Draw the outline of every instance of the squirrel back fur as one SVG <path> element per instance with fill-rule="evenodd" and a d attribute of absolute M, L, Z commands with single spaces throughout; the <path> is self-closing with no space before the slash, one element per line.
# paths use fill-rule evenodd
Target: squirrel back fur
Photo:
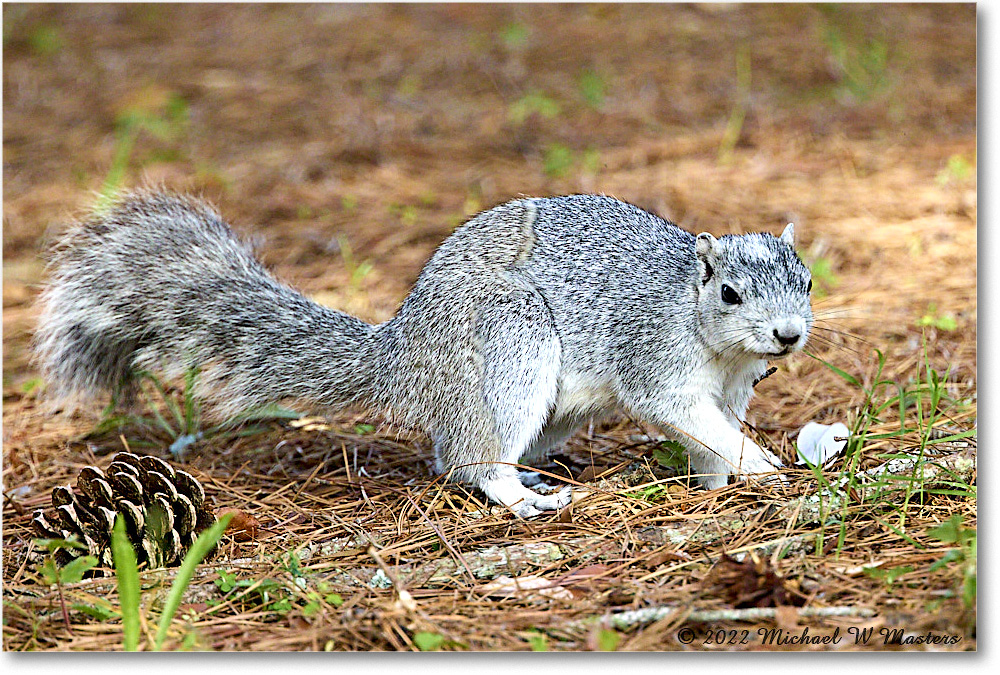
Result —
<path fill-rule="evenodd" d="M 105 391 L 128 391 L 137 370 L 161 371 L 176 377 L 194 365 L 202 369 L 197 392 L 224 414 L 289 397 L 335 406 L 358 404 L 387 410 L 427 430 L 434 442 L 438 470 L 484 489 L 488 497 L 527 517 L 566 504 L 568 490 L 545 495 L 529 489 L 538 479 L 512 466 L 559 444 L 588 418 L 623 407 L 683 443 L 707 487 L 724 485 L 728 476 L 772 471 L 781 463 L 739 431 L 754 385 L 768 362 L 802 348 L 811 327 L 809 272 L 794 253 L 792 226 L 781 235 L 695 236 L 654 215 L 613 198 L 591 195 L 516 200 L 481 213 L 445 239 L 426 265 L 394 318 L 378 326 L 315 303 L 273 278 L 212 208 L 197 200 L 164 193 L 136 192 L 72 227 L 55 249 L 35 347 L 49 388 L 62 398 Z"/>

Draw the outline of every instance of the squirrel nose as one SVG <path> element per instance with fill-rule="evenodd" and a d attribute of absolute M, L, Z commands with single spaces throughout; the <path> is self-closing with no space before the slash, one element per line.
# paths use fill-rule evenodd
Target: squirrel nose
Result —
<path fill-rule="evenodd" d="M 799 332 L 793 328 L 787 328 L 780 332 L 776 327 L 772 333 L 781 345 L 788 346 L 795 344 L 801 336 Z"/>

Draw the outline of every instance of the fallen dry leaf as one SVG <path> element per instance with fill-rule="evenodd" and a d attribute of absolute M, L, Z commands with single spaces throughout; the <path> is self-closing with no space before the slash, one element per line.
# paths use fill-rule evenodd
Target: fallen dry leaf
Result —
<path fill-rule="evenodd" d="M 680 552 L 665 550 L 660 550 L 649 556 L 643 563 L 646 568 L 650 570 L 654 570 L 669 562 L 690 561 L 690 556 Z"/>
<path fill-rule="evenodd" d="M 260 526 L 259 520 L 251 514 L 239 509 L 227 507 L 218 509 L 216 513 L 218 519 L 228 514 L 232 514 L 232 518 L 224 532 L 238 542 L 252 541 L 256 539 Z"/>
<path fill-rule="evenodd" d="M 742 563 L 724 553 L 720 560 L 711 571 L 705 581 L 720 587 L 720 594 L 735 608 L 797 606 L 803 606 L 806 599 L 794 585 L 779 575 L 766 559 L 761 559 L 748 554 Z"/>

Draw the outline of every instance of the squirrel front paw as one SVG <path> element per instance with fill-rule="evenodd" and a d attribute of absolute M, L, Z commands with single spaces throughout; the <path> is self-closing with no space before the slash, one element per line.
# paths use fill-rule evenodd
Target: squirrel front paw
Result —
<path fill-rule="evenodd" d="M 782 468 L 783 464 L 780 459 L 768 451 L 756 445 L 745 449 L 738 461 L 736 475 L 742 479 L 758 480 L 763 482 L 782 481 L 788 480 L 780 474 L 774 474 L 775 470 Z"/>
<path fill-rule="evenodd" d="M 750 480 L 766 483 L 786 480 L 784 476 L 773 473 L 778 469 L 782 468 L 783 464 L 776 456 L 764 449 L 748 441 L 740 447 L 740 452 L 729 461 L 713 462 L 717 470 L 707 470 L 699 477 L 699 481 L 709 490 L 725 487 L 728 483 L 729 476 L 732 475 L 741 480 Z"/>

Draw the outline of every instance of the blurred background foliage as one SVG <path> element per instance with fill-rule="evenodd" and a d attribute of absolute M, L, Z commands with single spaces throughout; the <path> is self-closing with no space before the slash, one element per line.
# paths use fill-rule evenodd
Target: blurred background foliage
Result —
<path fill-rule="evenodd" d="M 871 191 L 893 192 L 902 175 L 887 183 L 882 169 L 904 164 L 930 176 L 967 211 L 975 177 L 976 91 L 975 5 L 944 4 L 537 5 L 421 4 L 404 5 L 4 4 L 4 257 L 35 256 L 46 230 L 60 227 L 69 214 L 125 186 L 149 182 L 205 194 L 239 225 L 268 240 L 263 255 L 301 286 L 316 293 L 334 286 L 365 292 L 352 308 L 376 319 L 389 315 L 435 244 L 470 214 L 514 196 L 589 191 L 615 194 L 690 227 L 709 226 L 729 230 L 780 226 L 790 218 L 834 219 L 858 215 L 858 194 L 834 204 L 820 175 L 870 182 Z M 912 209 L 912 200 L 901 196 L 887 208 Z M 30 281 L 33 273 L 22 270 L 11 278 Z"/>

